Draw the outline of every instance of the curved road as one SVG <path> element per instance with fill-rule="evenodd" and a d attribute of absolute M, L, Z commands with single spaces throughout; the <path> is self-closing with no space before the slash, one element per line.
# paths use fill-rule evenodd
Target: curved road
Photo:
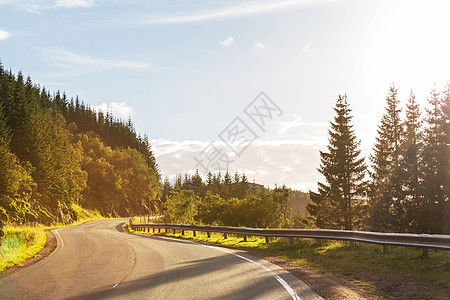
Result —
<path fill-rule="evenodd" d="M 129 299 L 316 299 L 320 298 L 305 284 L 287 271 L 265 261 L 235 250 L 198 244 L 193 242 L 160 237 L 125 233 L 121 227 L 127 220 L 103 220 L 91 222 L 78 226 L 59 229 L 54 231 L 58 241 L 58 246 L 50 256 L 35 264 L 0 280 L 0 299 L 102 299 L 106 298 Z"/>

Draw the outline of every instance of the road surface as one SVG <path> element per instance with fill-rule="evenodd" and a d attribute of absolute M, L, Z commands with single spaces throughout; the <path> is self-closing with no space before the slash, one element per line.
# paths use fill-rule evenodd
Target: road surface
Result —
<path fill-rule="evenodd" d="M 0 280 L 0 299 L 161 299 L 315 299 L 319 298 L 308 286 L 287 271 L 265 261 L 235 250 L 198 244 L 193 242 L 162 237 L 125 233 L 121 227 L 127 220 L 103 220 L 90 222 L 82 225 L 54 230 L 58 243 L 54 252 L 46 258 L 35 264 L 5 277 Z"/>

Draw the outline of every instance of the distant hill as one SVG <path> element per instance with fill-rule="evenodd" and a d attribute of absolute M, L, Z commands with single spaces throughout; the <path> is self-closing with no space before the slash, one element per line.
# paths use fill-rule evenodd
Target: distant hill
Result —
<path fill-rule="evenodd" d="M 310 202 L 310 198 L 309 193 L 304 192 L 296 190 L 291 190 L 290 196 L 291 200 L 292 201 L 291 206 L 303 214 L 306 212 L 306 205 Z"/>

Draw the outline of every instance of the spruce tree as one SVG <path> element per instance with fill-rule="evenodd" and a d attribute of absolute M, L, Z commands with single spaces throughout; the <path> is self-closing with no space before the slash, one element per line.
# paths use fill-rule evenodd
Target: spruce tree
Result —
<path fill-rule="evenodd" d="M 445 192 L 445 187 L 448 183 L 446 177 L 448 173 L 446 169 L 446 153 L 448 150 L 445 129 L 447 122 L 443 109 L 443 100 L 435 87 L 431 92 L 428 102 L 430 107 L 427 109 L 426 124 L 424 135 L 425 144 L 423 152 L 423 162 L 422 166 L 423 178 L 423 200 L 419 208 L 420 212 L 418 217 L 419 227 L 419 231 L 423 233 L 443 233 L 448 231 L 447 217 L 448 215 L 448 196 Z"/>
<path fill-rule="evenodd" d="M 400 104 L 397 95 L 398 89 L 391 85 L 386 101 L 385 115 L 384 113 L 377 131 L 378 135 L 374 149 L 374 153 L 370 158 L 372 165 L 372 169 L 370 173 L 372 179 L 370 187 L 369 218 L 369 225 L 372 230 L 383 231 L 398 231 L 400 226 L 399 221 L 405 213 L 403 205 L 404 199 L 402 188 L 400 163 L 401 155 L 401 147 L 402 127 L 400 115 L 401 111 Z"/>
<path fill-rule="evenodd" d="M 339 95 L 334 110 L 336 114 L 329 130 L 329 143 L 327 152 L 320 152 L 321 164 L 318 170 L 325 178 L 325 183 L 318 182 L 319 189 L 318 193 L 310 192 L 312 203 L 307 205 L 307 210 L 313 219 L 317 227 L 353 230 L 360 220 L 364 204 L 364 197 L 366 190 L 366 183 L 364 179 L 366 168 L 363 158 L 359 158 L 361 152 L 359 149 L 360 142 L 357 138 L 351 122 L 352 117 L 346 95 Z"/>
<path fill-rule="evenodd" d="M 0 197 L 6 194 L 7 186 L 7 180 L 6 176 L 7 170 L 8 165 L 6 159 L 6 155 L 9 151 L 9 145 L 11 138 L 11 131 L 8 125 L 7 126 L 6 118 L 3 112 L 3 109 L 0 105 Z"/>
<path fill-rule="evenodd" d="M 444 210 L 445 214 L 444 219 L 445 220 L 443 233 L 450 234 L 450 81 L 445 87 L 442 96 L 442 103 L 441 107 L 444 119 L 443 125 L 444 127 L 445 141 L 446 147 L 444 147 L 444 151 L 443 155 L 444 159 L 444 180 L 445 206 Z"/>
<path fill-rule="evenodd" d="M 404 130 L 402 142 L 402 155 L 400 164 L 403 188 L 404 192 L 404 201 L 405 213 L 399 221 L 401 225 L 400 227 L 410 232 L 417 231 L 417 218 L 418 208 L 421 202 L 420 183 L 422 176 L 420 170 L 420 157 L 423 146 L 421 127 L 422 123 L 421 118 L 421 113 L 413 92 L 411 91 L 406 108 L 406 117 L 404 123 Z"/>

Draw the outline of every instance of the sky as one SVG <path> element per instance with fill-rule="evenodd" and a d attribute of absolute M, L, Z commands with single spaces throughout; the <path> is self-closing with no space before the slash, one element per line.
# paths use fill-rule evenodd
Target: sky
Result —
<path fill-rule="evenodd" d="M 333 106 L 339 94 L 347 94 L 353 116 L 354 129 L 361 142 L 362 155 L 368 158 L 374 143 L 377 127 L 383 113 L 387 93 L 391 83 L 399 88 L 399 97 L 404 104 L 412 89 L 424 108 L 432 86 L 442 87 L 450 78 L 450 40 L 448 36 L 450 1 L 322 0 L 201 1 L 183 0 L 173 1 L 31 0 L 0 0 L 0 59 L 4 67 L 16 73 L 20 71 L 50 91 L 64 90 L 69 97 L 77 96 L 96 110 L 109 110 L 119 118 L 132 119 L 137 132 L 148 136 L 162 175 L 173 179 L 175 174 L 223 170 L 245 172 L 250 181 L 272 186 L 283 184 L 301 190 L 315 189 L 322 176 L 317 171 L 320 161 L 319 151 L 326 151 L 329 123 L 333 116 Z"/>

